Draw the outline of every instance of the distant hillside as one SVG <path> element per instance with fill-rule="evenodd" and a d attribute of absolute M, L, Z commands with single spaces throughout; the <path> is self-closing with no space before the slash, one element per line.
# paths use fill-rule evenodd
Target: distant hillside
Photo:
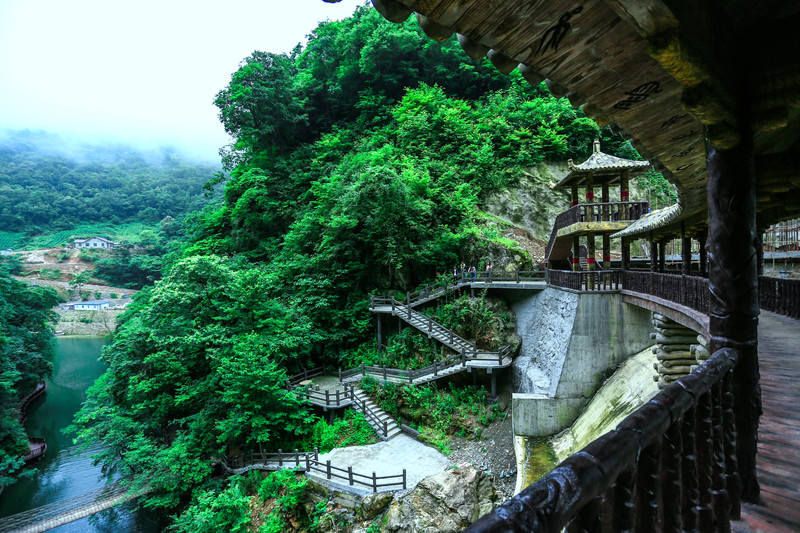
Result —
<path fill-rule="evenodd" d="M 201 189 L 219 169 L 209 165 L 188 163 L 169 150 L 146 153 L 127 146 L 102 146 L 71 142 L 61 137 L 43 132 L 7 131 L 0 134 L 0 248 L 27 245 L 33 236 L 58 234 L 59 238 L 35 243 L 34 247 L 59 245 L 71 235 L 102 233 L 117 239 L 113 227 L 126 224 L 153 226 L 168 216 L 181 220 L 187 213 L 202 208 L 207 202 Z"/>

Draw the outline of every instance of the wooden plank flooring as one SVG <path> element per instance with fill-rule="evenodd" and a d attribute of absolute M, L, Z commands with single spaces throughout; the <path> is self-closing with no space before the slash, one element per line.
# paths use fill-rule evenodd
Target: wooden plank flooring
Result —
<path fill-rule="evenodd" d="M 762 505 L 744 504 L 742 511 L 742 520 L 732 523 L 732 530 L 736 532 L 800 532 L 800 321 L 763 310 L 759 320 L 759 356 L 761 377 L 763 412 L 760 422 L 757 464 L 758 477 L 761 487 Z"/>

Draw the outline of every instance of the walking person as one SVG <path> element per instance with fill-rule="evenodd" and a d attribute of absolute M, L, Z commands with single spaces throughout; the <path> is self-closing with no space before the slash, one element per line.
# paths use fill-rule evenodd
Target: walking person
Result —
<path fill-rule="evenodd" d="M 462 261 L 460 265 L 460 271 L 461 273 L 462 281 L 466 282 L 466 277 L 467 273 L 466 268 L 466 264 Z"/>
<path fill-rule="evenodd" d="M 488 262 L 486 268 L 486 281 L 489 283 L 493 282 L 492 281 L 492 276 L 493 264 L 490 262 Z"/>
<path fill-rule="evenodd" d="M 476 276 L 477 270 L 475 266 L 470 266 L 469 271 L 471 274 L 472 283 L 476 281 Z"/>

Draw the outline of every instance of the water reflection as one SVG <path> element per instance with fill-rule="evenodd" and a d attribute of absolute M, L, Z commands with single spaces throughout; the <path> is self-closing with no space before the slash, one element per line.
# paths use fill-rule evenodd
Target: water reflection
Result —
<path fill-rule="evenodd" d="M 31 406 L 26 424 L 27 434 L 34 436 L 44 436 L 47 440 L 48 448 L 45 458 L 35 465 L 39 471 L 33 477 L 21 480 L 6 489 L 0 496 L 0 517 L 14 514 L 86 492 L 104 485 L 100 467 L 92 464 L 91 456 L 100 450 L 99 445 L 79 452 L 69 436 L 60 431 L 69 425 L 85 397 L 87 388 L 105 371 L 105 365 L 98 360 L 103 347 L 107 342 L 105 338 L 85 337 L 62 337 L 57 339 L 57 349 L 52 380 L 48 380 L 48 389 L 46 395 Z M 132 513 L 126 506 L 105 512 L 70 523 L 52 530 L 58 532 L 148 532 L 159 530 L 150 523 L 150 517 L 140 512 Z"/>

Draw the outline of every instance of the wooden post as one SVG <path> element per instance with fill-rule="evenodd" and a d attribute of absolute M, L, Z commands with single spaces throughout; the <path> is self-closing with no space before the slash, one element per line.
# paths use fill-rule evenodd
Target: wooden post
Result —
<path fill-rule="evenodd" d="M 630 266 L 630 242 L 627 238 L 622 238 L 621 249 L 622 247 L 622 264 L 621 266 L 622 270 L 628 270 Z"/>
<path fill-rule="evenodd" d="M 309 454 L 305 454 L 306 469 L 306 473 L 310 471 L 310 459 Z M 316 447 L 315 450 L 316 452 Z"/>
<path fill-rule="evenodd" d="M 604 182 L 601 186 L 601 203 L 607 204 L 610 202 L 609 191 L 609 186 L 607 182 Z M 603 205 L 602 210 L 602 221 L 609 221 L 610 219 L 609 206 L 607 205 Z"/>
<path fill-rule="evenodd" d="M 603 257 L 603 269 L 608 272 L 611 268 L 611 260 L 610 256 L 611 252 L 610 247 L 610 235 L 606 233 L 602 234 Z"/>
<path fill-rule="evenodd" d="M 596 245 L 594 232 L 587 235 L 587 270 L 592 271 L 596 270 Z"/>
<path fill-rule="evenodd" d="M 331 462 L 332 461 L 328 460 L 326 462 L 326 476 L 329 481 L 331 478 Z"/>
<path fill-rule="evenodd" d="M 348 466 L 348 481 L 350 486 L 352 486 L 354 483 L 352 466 Z"/>
<path fill-rule="evenodd" d="M 325 401 L 327 407 L 330 403 L 329 395 L 329 391 L 327 388 L 325 391 Z"/>
<path fill-rule="evenodd" d="M 577 184 L 575 184 L 571 186 L 571 207 L 578 205 L 579 201 L 578 187 Z"/>
<path fill-rule="evenodd" d="M 282 451 L 279 447 L 278 452 L 278 463 L 281 468 L 283 464 L 282 457 Z"/>
<path fill-rule="evenodd" d="M 684 275 L 691 275 L 691 237 L 687 236 L 682 222 L 681 235 L 681 273 Z"/>
<path fill-rule="evenodd" d="M 377 344 L 378 342 L 377 350 L 380 355 L 382 348 L 382 325 L 381 314 L 377 312 Z"/>
<path fill-rule="evenodd" d="M 760 378 L 757 348 L 758 318 L 759 313 L 756 241 L 756 181 L 751 127 L 747 110 L 740 110 L 739 123 L 740 144 L 724 151 L 707 144 L 707 182 L 709 221 L 708 234 L 708 250 L 710 258 L 709 289 L 711 293 L 709 317 L 710 349 L 712 353 L 724 347 L 734 347 L 739 353 L 739 359 L 733 373 L 734 408 L 737 436 L 737 462 L 742 484 L 741 496 L 744 501 L 755 503 L 759 501 L 760 488 L 756 475 L 757 434 L 761 412 Z M 729 491 L 733 500 L 738 499 L 738 486 Z"/>
<path fill-rule="evenodd" d="M 666 241 L 663 240 L 658 243 L 659 249 L 659 256 L 658 271 L 662 273 L 666 271 Z"/>
<path fill-rule="evenodd" d="M 573 236 L 573 247 L 572 270 L 575 271 L 580 271 L 580 240 L 578 236 Z"/>
<path fill-rule="evenodd" d="M 373 485 L 373 492 L 376 493 L 377 493 L 377 477 L 375 472 L 373 471 L 372 475 Z"/>
<path fill-rule="evenodd" d="M 653 235 L 651 231 L 650 238 L 650 247 L 651 251 L 650 255 L 651 263 L 651 272 L 658 272 L 658 247 L 657 243 L 653 239 Z"/>
<path fill-rule="evenodd" d="M 299 453 L 297 448 L 295 448 L 294 453 L 296 466 L 299 466 L 300 462 Z"/>
<path fill-rule="evenodd" d="M 699 270 L 701 275 L 704 276 L 706 275 L 708 270 L 707 265 L 708 265 L 707 256 L 707 248 L 708 232 L 707 230 L 700 233 L 698 237 L 699 243 Z"/>
<path fill-rule="evenodd" d="M 517 281 L 518 284 L 519 282 L 519 267 L 518 267 L 514 269 L 514 277 Z"/>
<path fill-rule="evenodd" d="M 406 486 L 406 470 L 404 467 L 403 472 L 403 490 L 405 490 Z"/>

